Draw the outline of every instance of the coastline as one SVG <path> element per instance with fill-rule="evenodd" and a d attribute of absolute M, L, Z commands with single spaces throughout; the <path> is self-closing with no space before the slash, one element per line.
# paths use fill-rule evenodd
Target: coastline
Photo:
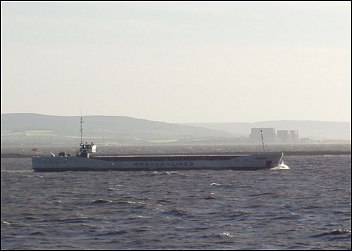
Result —
<path fill-rule="evenodd" d="M 239 144 L 188 144 L 176 144 L 145 145 L 115 145 L 111 146 L 105 145 L 97 147 L 97 153 L 94 155 L 101 156 L 151 155 L 237 155 L 262 153 L 263 149 L 261 145 Z M 296 156 L 319 155 L 351 155 L 351 144 L 280 144 L 265 144 L 265 152 L 283 152 L 285 156 Z M 32 146 L 6 146 L 2 145 L 1 150 L 1 158 L 30 158 L 37 155 L 44 156 L 49 156 L 51 152 L 57 154 L 62 151 L 69 153 L 73 156 L 78 153 L 78 149 L 73 146 L 41 146 L 36 147 Z"/>

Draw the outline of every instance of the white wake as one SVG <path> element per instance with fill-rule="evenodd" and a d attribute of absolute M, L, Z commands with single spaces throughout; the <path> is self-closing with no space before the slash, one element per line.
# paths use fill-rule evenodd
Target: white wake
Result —
<path fill-rule="evenodd" d="M 270 169 L 271 170 L 285 170 L 290 169 L 289 166 L 287 166 L 284 162 L 283 160 L 280 165 L 277 166 Z"/>

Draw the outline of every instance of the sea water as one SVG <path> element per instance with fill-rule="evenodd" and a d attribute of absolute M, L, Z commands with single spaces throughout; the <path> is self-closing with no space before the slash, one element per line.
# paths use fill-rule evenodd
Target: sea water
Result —
<path fill-rule="evenodd" d="M 313 156 L 284 156 L 284 165 L 270 170 L 248 171 L 213 170 L 193 171 L 129 172 L 82 172 L 38 173 L 31 171 L 31 158 L 1 158 L 1 249 L 8 249 L 351 249 L 351 155 L 317 155 Z"/>

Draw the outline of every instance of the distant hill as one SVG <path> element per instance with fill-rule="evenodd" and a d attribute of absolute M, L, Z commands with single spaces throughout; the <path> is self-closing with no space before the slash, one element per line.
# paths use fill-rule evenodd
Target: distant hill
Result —
<path fill-rule="evenodd" d="M 99 145 L 144 144 L 176 143 L 181 144 L 221 144 L 248 143 L 248 137 L 252 128 L 261 127 L 272 127 L 276 129 L 287 129 L 298 130 L 300 138 L 307 137 L 312 139 L 341 140 L 350 140 L 350 123 L 346 122 L 297 121 L 271 121 L 251 123 L 209 123 L 175 124 L 121 116 L 84 116 L 83 133 L 83 137 L 84 141 L 93 141 Z M 26 113 L 1 114 L 1 146 L 37 146 L 42 145 L 55 146 L 65 145 L 76 146 L 80 139 L 80 116 L 56 116 Z"/>
<path fill-rule="evenodd" d="M 211 129 L 225 131 L 233 133 L 239 136 L 249 135 L 252 128 L 262 128 L 271 127 L 277 130 L 298 130 L 299 136 L 302 138 L 306 137 L 313 139 L 340 140 L 351 140 L 351 124 L 348 122 L 338 122 L 316 121 L 300 121 L 294 120 L 290 121 L 288 120 L 286 121 L 271 121 L 248 123 L 198 123 L 184 124 L 187 125 L 198 126 Z"/>
<path fill-rule="evenodd" d="M 164 142 L 188 139 L 201 139 L 230 137 L 232 133 L 211 129 L 188 125 L 173 124 L 121 116 L 84 116 L 83 132 L 84 140 L 91 141 L 102 144 L 107 144 L 130 143 L 135 141 L 158 142 Z M 26 113 L 1 114 L 1 145 L 10 144 L 28 143 L 49 145 L 54 144 L 69 144 L 76 143 L 80 136 L 80 116 L 56 116 Z"/>

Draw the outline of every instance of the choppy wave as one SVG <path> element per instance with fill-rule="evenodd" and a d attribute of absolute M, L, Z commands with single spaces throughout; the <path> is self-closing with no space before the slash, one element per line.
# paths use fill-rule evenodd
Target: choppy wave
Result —
<path fill-rule="evenodd" d="M 89 172 L 43 173 L 39 175 L 31 170 L 30 159 L 7 159 L 1 163 L 1 249 L 181 249 L 347 249 L 351 248 L 351 156 L 285 156 L 285 162 L 274 170 L 290 170 L 269 172 L 262 170 L 253 172 L 213 171 L 209 170 L 195 171 L 160 172 Z"/>
<path fill-rule="evenodd" d="M 347 238 L 351 238 L 351 230 L 349 229 L 334 229 L 333 231 L 329 231 L 316 235 L 311 236 L 314 238 L 327 237 L 334 237 L 338 236 L 340 237 L 342 236 Z"/>
<path fill-rule="evenodd" d="M 110 203 L 114 202 L 112 200 L 102 199 L 98 199 L 96 200 L 95 200 L 91 203 L 95 204 Z"/>

